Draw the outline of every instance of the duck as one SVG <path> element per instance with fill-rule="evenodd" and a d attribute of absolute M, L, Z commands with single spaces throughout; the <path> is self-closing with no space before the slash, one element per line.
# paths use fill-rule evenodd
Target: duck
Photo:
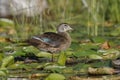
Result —
<path fill-rule="evenodd" d="M 70 25 L 66 23 L 62 23 L 60 24 L 59 24 L 56 30 L 58 31 L 56 32 L 46 32 L 42 34 L 34 36 L 33 36 L 29 39 L 26 41 L 31 45 L 32 45 L 42 51 L 44 51 L 48 52 L 52 54 L 52 62 L 53 60 L 53 53 L 59 53 L 61 51 L 65 51 L 66 49 L 70 47 L 71 43 L 71 38 L 68 32 L 69 31 L 73 30 L 70 26 Z"/>

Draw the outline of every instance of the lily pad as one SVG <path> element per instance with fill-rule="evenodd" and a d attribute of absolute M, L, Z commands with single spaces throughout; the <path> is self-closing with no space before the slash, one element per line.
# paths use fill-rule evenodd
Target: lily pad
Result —
<path fill-rule="evenodd" d="M 65 52 L 61 52 L 59 57 L 58 60 L 58 64 L 62 66 L 64 66 L 66 62 L 66 57 L 67 59 L 66 54 Z"/>
<path fill-rule="evenodd" d="M 14 63 L 14 57 L 13 56 L 9 56 L 5 58 L 2 60 L 2 63 L 1 68 L 4 68 L 8 66 L 9 65 Z"/>
<path fill-rule="evenodd" d="M 115 72 L 116 71 L 112 68 L 106 67 L 99 68 L 95 68 L 89 67 L 88 69 L 88 73 L 92 75 L 96 75 L 105 74 L 114 74 Z"/>
<path fill-rule="evenodd" d="M 118 50 L 114 49 L 109 49 L 107 50 L 99 50 L 98 53 L 102 55 L 100 56 L 104 58 L 102 59 L 115 59 L 119 57 L 120 56 L 120 52 Z"/>
<path fill-rule="evenodd" d="M 97 54 L 97 52 L 92 50 L 82 50 L 84 49 L 80 50 L 76 52 L 73 54 L 75 57 L 79 57 L 84 56 L 85 57 L 89 56 L 93 54 Z"/>
<path fill-rule="evenodd" d="M 65 80 L 65 77 L 61 74 L 53 73 L 49 75 L 45 80 Z"/>
<path fill-rule="evenodd" d="M 52 58 L 52 54 L 49 54 L 51 53 L 40 51 L 42 52 L 36 53 L 37 58 L 38 57 L 43 57 L 48 58 Z"/>
<path fill-rule="evenodd" d="M 103 59 L 101 56 L 94 54 L 90 55 L 89 54 L 89 59 Z"/>
<path fill-rule="evenodd" d="M 33 46 L 29 46 L 27 47 L 23 47 L 23 51 L 27 53 L 35 53 L 33 54 L 38 53 L 40 52 L 38 49 Z"/>

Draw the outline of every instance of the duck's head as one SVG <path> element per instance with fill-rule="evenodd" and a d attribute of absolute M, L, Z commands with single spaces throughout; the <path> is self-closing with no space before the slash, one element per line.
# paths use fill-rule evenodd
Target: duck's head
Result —
<path fill-rule="evenodd" d="M 57 29 L 58 32 L 65 32 L 73 30 L 67 23 L 63 23 L 59 25 Z"/>

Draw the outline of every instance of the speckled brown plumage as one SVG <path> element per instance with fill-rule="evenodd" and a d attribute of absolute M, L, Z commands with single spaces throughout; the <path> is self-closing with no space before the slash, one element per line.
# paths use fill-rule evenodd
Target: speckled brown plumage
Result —
<path fill-rule="evenodd" d="M 72 29 L 68 24 L 64 23 L 62 24 L 61 24 L 58 26 L 57 33 L 51 32 L 47 32 L 43 34 L 35 36 L 33 36 L 30 40 L 29 38 L 28 43 L 36 47 L 41 50 L 49 52 L 54 53 L 64 50 L 66 50 L 71 44 L 71 38 L 69 34 L 68 35 L 67 31 Z"/>

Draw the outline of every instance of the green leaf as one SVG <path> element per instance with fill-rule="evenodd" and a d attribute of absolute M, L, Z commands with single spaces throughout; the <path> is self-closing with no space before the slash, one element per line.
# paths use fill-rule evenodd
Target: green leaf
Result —
<path fill-rule="evenodd" d="M 95 50 L 99 49 L 99 44 L 93 43 L 89 43 L 85 44 L 81 44 L 80 47 L 82 49 L 87 50 L 94 49 Z"/>
<path fill-rule="evenodd" d="M 119 36 L 120 34 L 120 27 L 116 27 L 118 28 L 115 28 L 115 30 L 112 30 L 111 35 L 114 36 Z"/>
<path fill-rule="evenodd" d="M 63 75 L 55 73 L 53 73 L 49 75 L 45 80 L 65 80 L 65 77 Z"/>
<path fill-rule="evenodd" d="M 98 68 L 99 67 L 109 67 L 111 64 L 111 60 L 99 61 L 101 60 L 97 61 L 93 63 L 91 63 L 91 66 L 94 67 Z"/>
<path fill-rule="evenodd" d="M 16 63 L 14 64 L 13 64 L 9 66 L 8 67 L 8 68 L 13 69 L 24 69 L 29 71 L 29 69 L 30 71 L 32 67 L 30 66 L 32 65 L 20 63 Z"/>
<path fill-rule="evenodd" d="M 49 54 L 51 53 L 40 51 L 42 52 L 37 53 L 36 56 L 38 57 L 42 57 L 51 58 L 52 54 Z"/>
<path fill-rule="evenodd" d="M 102 42 L 106 41 L 106 39 L 102 37 L 98 36 L 100 37 L 94 37 L 92 38 L 93 42 L 98 43 L 104 43 Z"/>
<path fill-rule="evenodd" d="M 4 68 L 8 66 L 9 65 L 14 63 L 14 57 L 13 56 L 9 56 L 5 58 L 2 60 L 2 63 L 1 68 Z"/>
<path fill-rule="evenodd" d="M 6 73 L 4 71 L 0 71 L 0 76 L 6 76 Z"/>
<path fill-rule="evenodd" d="M 54 64 L 49 65 L 51 64 L 47 65 L 44 67 L 44 70 L 51 71 L 49 72 L 54 72 L 61 73 L 63 69 L 67 68 L 65 66 L 61 66 Z"/>
<path fill-rule="evenodd" d="M 104 59 L 100 56 L 95 54 L 93 54 L 88 56 L 90 57 L 88 58 L 93 59 Z"/>
<path fill-rule="evenodd" d="M 59 57 L 58 60 L 58 64 L 62 66 L 64 66 L 66 62 L 66 54 L 63 50 L 63 52 L 61 52 Z"/>
<path fill-rule="evenodd" d="M 83 56 L 86 57 L 84 56 L 89 56 L 93 54 L 97 54 L 97 52 L 92 50 L 82 50 L 84 49 L 80 50 L 76 52 L 73 54 L 75 57 L 79 57 Z"/>
<path fill-rule="evenodd" d="M 87 70 L 87 69 L 90 65 L 84 63 L 80 63 L 76 65 L 73 67 L 73 70 L 77 70 L 77 71 L 82 69 Z"/>
<path fill-rule="evenodd" d="M 38 53 L 41 51 L 39 50 L 33 46 L 29 46 L 27 47 L 23 47 L 23 51 L 27 53 L 35 53 L 33 54 Z"/>
<path fill-rule="evenodd" d="M 7 68 L 0 68 L 0 76 L 6 76 L 9 72 Z"/>
<path fill-rule="evenodd" d="M 0 53 L 0 64 L 3 59 L 4 57 L 4 54 L 2 53 Z"/>
<path fill-rule="evenodd" d="M 4 27 L 9 26 L 13 26 L 14 25 L 14 21 L 13 21 L 9 19 L 0 19 L 0 26 L 6 26 Z"/>
<path fill-rule="evenodd" d="M 105 60 L 108 59 L 115 59 L 119 57 L 120 56 L 120 52 L 118 50 L 114 49 L 109 49 L 107 50 L 100 50 L 99 49 L 98 54 L 101 54 L 101 58 L 102 56 L 104 60 L 105 58 Z"/>
<path fill-rule="evenodd" d="M 17 50 L 13 52 L 12 56 L 16 57 L 17 56 L 24 56 L 26 53 L 20 50 Z"/>

